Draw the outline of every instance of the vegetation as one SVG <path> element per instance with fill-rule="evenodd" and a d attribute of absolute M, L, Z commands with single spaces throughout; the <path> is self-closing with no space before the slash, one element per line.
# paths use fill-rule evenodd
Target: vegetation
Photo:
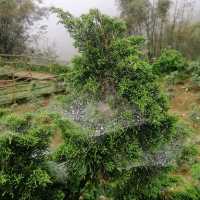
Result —
<path fill-rule="evenodd" d="M 200 156 L 199 134 L 200 126 L 198 86 L 199 73 L 199 63 L 189 61 L 178 51 L 167 47 L 164 34 L 166 29 L 172 26 L 171 21 L 167 23 L 171 2 L 166 0 L 159 1 L 154 5 L 147 1 L 133 1 L 120 1 L 126 23 L 120 19 L 107 16 L 95 8 L 77 18 L 70 13 L 57 8 L 52 9 L 57 15 L 74 40 L 74 45 L 80 52 L 66 68 L 55 65 L 53 69 L 48 68 L 48 72 L 58 74 L 66 87 L 66 93 L 54 99 L 53 105 L 48 99 L 44 106 L 37 105 L 37 109 L 31 112 L 16 111 L 16 104 L 9 108 L 0 108 L 0 200 L 18 200 L 76 200 L 80 199 L 89 200 L 182 200 L 200 200 Z M 10 3 L 3 1 L 5 5 L 13 6 L 26 5 L 14 1 Z M 12 70 L 3 64 L 0 78 L 4 77 L 2 72 Z M 14 68 L 20 70 L 26 70 L 26 66 L 20 64 Z M 174 43 L 176 28 L 174 28 L 170 42 Z M 171 96 L 170 103 L 164 91 L 170 92 Z M 36 85 L 31 83 L 31 90 L 35 89 Z M 31 92 L 27 92 L 28 98 L 32 98 Z M 142 37 L 147 34 L 147 41 Z M 182 118 L 181 122 L 175 114 Z M 145 54 L 148 47 L 148 56 Z M 148 30 L 150 24 L 152 29 Z M 31 70 L 35 69 L 34 64 Z M 37 70 L 41 71 L 40 66 Z"/>
<path fill-rule="evenodd" d="M 155 72 L 160 73 L 164 73 L 169 74 L 176 71 L 180 72 L 184 71 L 187 67 L 187 65 L 186 61 L 182 55 L 181 54 L 181 53 L 175 50 L 168 49 L 164 49 L 166 50 L 163 50 L 160 56 L 155 62 L 154 64 L 154 68 Z"/>
<path fill-rule="evenodd" d="M 126 21 L 129 30 L 128 33 L 132 35 L 144 35 L 147 40 L 147 49 L 149 58 L 153 58 L 159 56 L 163 48 L 171 47 L 180 51 L 186 56 L 190 58 L 195 58 L 195 59 L 199 57 L 199 33 L 199 28 L 200 18 L 195 18 L 194 9 L 197 2 L 188 0 L 181 1 L 177 0 L 176 1 L 168 0 L 156 0 L 152 1 L 148 0 L 117 0 L 118 3 L 121 10 L 121 17 Z"/>
<path fill-rule="evenodd" d="M 190 69 L 192 73 L 192 80 L 195 85 L 199 86 L 200 82 L 200 63 L 197 61 L 192 63 L 191 62 Z"/>
<path fill-rule="evenodd" d="M 34 24 L 34 21 L 41 20 L 45 14 L 47 9 L 39 7 L 38 3 L 41 3 L 41 1 L 35 0 L 22 0 L 18 1 L 14 0 L 0 0 L 0 31 L 1 29 L 0 36 L 0 53 L 7 54 L 20 54 L 25 52 L 28 48 L 27 43 L 30 38 L 30 32 L 28 32 L 29 28 Z"/>
<path fill-rule="evenodd" d="M 0 143 L 1 147 L 0 154 L 0 194 L 2 200 L 15 199 L 32 199 L 36 200 L 49 199 L 55 200 L 56 199 L 62 199 L 62 193 L 54 187 L 54 177 L 50 175 L 48 169 L 47 164 L 49 153 L 48 147 L 52 133 L 53 127 L 49 124 L 52 119 L 47 115 L 43 115 L 35 117 L 34 115 L 30 114 L 23 116 L 19 116 L 12 114 L 10 115 L 6 114 L 5 110 L 1 110 L 1 127 L 3 131 L 0 136 Z"/>

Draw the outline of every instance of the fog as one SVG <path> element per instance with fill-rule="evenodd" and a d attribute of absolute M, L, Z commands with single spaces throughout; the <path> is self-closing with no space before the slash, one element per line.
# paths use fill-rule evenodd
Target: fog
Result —
<path fill-rule="evenodd" d="M 47 33 L 40 38 L 43 38 L 39 40 L 39 48 L 43 49 L 47 49 L 49 47 L 55 51 L 58 56 L 60 60 L 67 61 L 68 61 L 77 53 L 76 49 L 74 49 L 73 45 L 73 41 L 70 37 L 63 25 L 59 24 L 58 25 L 58 20 L 56 16 L 54 15 L 50 15 L 48 19 L 43 21 L 39 24 L 41 25 L 45 24 L 48 26 L 47 29 Z M 84 13 L 87 13 L 89 9 L 93 8 L 97 8 L 103 12 L 104 13 L 113 16 L 117 16 L 119 15 L 118 6 L 116 2 L 116 0 L 44 0 L 44 5 L 49 7 L 53 6 L 61 8 L 65 10 L 69 11 L 76 16 L 79 16 Z M 196 9 L 200 7 L 200 2 L 199 0 L 195 0 L 197 4 L 196 5 Z M 194 15 L 199 18 L 199 12 L 196 11 Z M 178 1 L 182 2 L 182 0 Z"/>
<path fill-rule="evenodd" d="M 46 49 L 47 49 L 48 45 L 49 47 L 54 49 L 61 60 L 68 61 L 73 57 L 76 52 L 76 51 L 73 46 L 73 42 L 63 25 L 59 24 L 58 25 L 58 20 L 56 16 L 54 15 L 50 15 L 48 19 L 43 21 L 42 24 L 46 24 L 48 25 L 47 29 L 47 33 L 42 38 L 39 43 L 41 48 Z M 48 0 L 44 2 L 46 7 L 47 6 L 53 6 L 61 8 L 65 10 L 69 11 L 76 16 L 78 16 L 84 13 L 88 12 L 88 10 L 92 8 L 96 8 L 100 9 L 103 13 L 113 16 L 117 16 L 118 14 L 118 10 L 117 5 L 115 0 Z"/>

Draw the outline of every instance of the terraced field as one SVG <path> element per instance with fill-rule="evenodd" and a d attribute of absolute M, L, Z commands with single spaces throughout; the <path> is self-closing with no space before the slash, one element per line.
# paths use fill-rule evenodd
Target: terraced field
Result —
<path fill-rule="evenodd" d="M 52 74 L 46 73 L 35 72 L 29 71 L 25 71 L 15 70 L 12 68 L 5 67 L 0 69 L 0 105 L 2 105 L 14 103 L 21 100 L 30 100 L 35 97 L 38 97 L 55 93 L 60 92 L 64 90 L 63 84 L 57 81 L 56 76 Z"/>

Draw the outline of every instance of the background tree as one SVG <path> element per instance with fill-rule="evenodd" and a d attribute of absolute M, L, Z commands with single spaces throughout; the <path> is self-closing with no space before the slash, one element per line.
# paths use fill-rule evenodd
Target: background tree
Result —
<path fill-rule="evenodd" d="M 128 28 L 129 26 L 129 33 L 138 35 L 142 35 L 147 38 L 147 45 L 149 57 L 151 57 L 157 55 L 162 47 L 163 35 L 165 24 L 167 23 L 167 19 L 171 2 L 170 0 L 160 0 L 156 1 L 142 0 L 143 1 L 135 0 L 127 0 L 123 1 L 119 1 L 119 3 L 121 10 L 121 16 L 127 23 Z"/>
<path fill-rule="evenodd" d="M 162 48 L 174 48 L 181 51 L 182 53 L 190 58 L 197 58 L 196 54 L 191 54 L 192 49 L 196 49 L 197 45 L 193 46 L 191 42 L 195 40 L 195 43 L 199 45 L 199 41 L 192 33 L 194 26 L 196 31 L 198 31 L 196 24 L 197 19 L 194 18 L 194 13 L 195 1 L 187 0 L 182 1 L 176 0 L 177 1 L 167 0 L 152 0 L 154 1 L 144 0 L 141 1 L 137 0 L 118 0 L 121 11 L 121 16 L 126 22 L 129 28 L 129 34 L 139 35 L 143 35 L 147 40 L 147 47 L 149 58 L 157 57 L 161 52 Z"/>
<path fill-rule="evenodd" d="M 18 54 L 23 53 L 27 50 L 28 46 L 27 45 L 28 39 L 30 39 L 30 35 L 29 28 L 33 25 L 35 21 L 40 20 L 47 14 L 47 12 L 46 8 L 42 8 L 40 5 L 41 1 L 37 0 L 0 0 L 0 53 L 11 54 L 13 53 Z"/>

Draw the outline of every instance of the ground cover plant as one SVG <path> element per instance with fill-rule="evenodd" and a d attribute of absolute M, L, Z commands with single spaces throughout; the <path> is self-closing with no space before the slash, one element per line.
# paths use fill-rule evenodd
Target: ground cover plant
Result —
<path fill-rule="evenodd" d="M 200 62 L 196 61 L 197 62 L 192 62 L 190 66 L 192 78 L 192 80 L 194 84 L 195 85 L 199 87 L 200 85 L 199 83 L 200 77 L 199 71 L 200 67 Z"/>
<path fill-rule="evenodd" d="M 156 60 L 154 64 L 154 68 L 155 72 L 160 73 L 164 73 L 169 74 L 169 73 L 177 71 L 180 72 L 187 68 L 187 63 L 185 59 L 180 52 L 177 51 L 172 49 L 164 49 L 161 53 L 160 57 Z"/>
<path fill-rule="evenodd" d="M 36 200 L 43 199 L 61 199 L 62 193 L 54 187 L 54 177 L 50 175 L 47 165 L 49 151 L 48 148 L 51 136 L 53 133 L 54 128 L 52 123 L 53 117 L 49 115 L 45 114 L 39 114 L 36 116 L 30 113 L 25 115 L 20 116 L 15 114 L 9 114 L 9 110 L 1 109 L 0 126 L 1 131 L 0 138 L 0 196 L 2 200 L 15 199 L 32 199 Z"/>

